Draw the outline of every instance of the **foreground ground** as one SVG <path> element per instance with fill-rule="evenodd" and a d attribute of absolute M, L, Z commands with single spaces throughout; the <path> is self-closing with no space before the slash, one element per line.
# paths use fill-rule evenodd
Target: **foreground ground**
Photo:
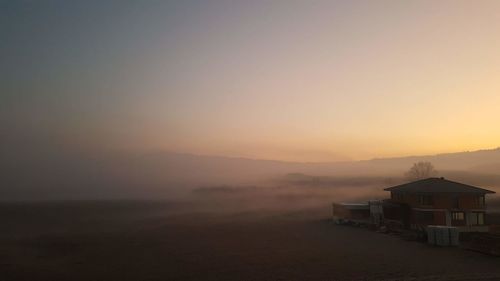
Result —
<path fill-rule="evenodd" d="M 201 211 L 191 203 L 155 202 L 105 202 L 88 202 L 4 204 L 0 206 L 0 280 L 199 280 L 500 280 L 500 259 L 477 253 L 454 248 L 434 248 L 421 243 L 406 241 L 398 237 L 353 227 L 332 225 L 327 219 L 329 215 L 328 206 L 293 210 L 227 210 Z"/>

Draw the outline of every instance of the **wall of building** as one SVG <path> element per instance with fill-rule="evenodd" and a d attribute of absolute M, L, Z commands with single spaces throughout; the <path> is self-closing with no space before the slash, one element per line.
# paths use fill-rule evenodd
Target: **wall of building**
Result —
<path fill-rule="evenodd" d="M 474 229 L 484 227 L 484 224 L 478 223 L 471 216 L 478 212 L 482 212 L 487 209 L 482 198 L 483 194 L 446 193 L 420 194 L 410 194 L 391 192 L 391 202 L 406 204 L 411 207 L 411 213 L 409 217 L 411 227 L 420 227 L 428 225 L 445 225 L 463 227 Z M 427 200 L 421 200 L 421 195 L 431 196 L 432 200 L 428 201 L 432 204 L 423 205 L 422 202 Z M 453 217 L 457 212 L 462 213 L 464 220 L 457 220 Z"/>
<path fill-rule="evenodd" d="M 434 211 L 434 225 L 445 225 L 447 224 L 446 219 L 446 212 L 444 211 Z"/>
<path fill-rule="evenodd" d="M 421 208 L 444 209 L 456 209 L 456 200 L 458 200 L 458 209 L 485 209 L 485 205 L 476 203 L 478 202 L 477 198 L 482 195 L 476 194 L 453 194 L 447 193 L 431 194 L 427 194 L 433 197 L 432 198 L 433 204 L 428 206 L 420 204 L 420 194 L 415 194 L 401 193 L 391 192 L 391 200 L 395 202 L 408 204 L 412 207 Z"/>

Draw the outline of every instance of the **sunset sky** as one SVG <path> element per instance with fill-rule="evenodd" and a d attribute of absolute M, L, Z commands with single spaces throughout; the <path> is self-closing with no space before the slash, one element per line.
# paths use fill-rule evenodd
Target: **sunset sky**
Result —
<path fill-rule="evenodd" d="M 95 1 L 0 1 L 0 133 L 14 145 L 55 144 L 88 149 L 111 149 L 137 151 L 168 151 L 200 154 L 298 161 L 334 161 L 473 150 L 500 146 L 500 1 Z"/>

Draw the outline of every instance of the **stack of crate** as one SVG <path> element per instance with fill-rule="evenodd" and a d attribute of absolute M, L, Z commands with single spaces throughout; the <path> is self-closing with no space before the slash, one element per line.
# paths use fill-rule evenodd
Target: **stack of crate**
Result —
<path fill-rule="evenodd" d="M 427 232 L 428 244 L 439 246 L 459 246 L 459 233 L 458 228 L 454 227 L 442 226 L 427 226 Z"/>

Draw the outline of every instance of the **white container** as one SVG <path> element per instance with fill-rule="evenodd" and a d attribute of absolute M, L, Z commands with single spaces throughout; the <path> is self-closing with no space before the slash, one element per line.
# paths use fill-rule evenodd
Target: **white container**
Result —
<path fill-rule="evenodd" d="M 441 246 L 459 246 L 459 231 L 457 227 L 437 226 L 430 225 L 426 227 L 427 236 L 427 240 L 428 244 L 432 245 Z"/>
<path fill-rule="evenodd" d="M 448 227 L 450 239 L 450 245 L 453 246 L 458 246 L 459 244 L 459 231 L 457 227 Z"/>
<path fill-rule="evenodd" d="M 436 226 L 435 228 L 436 232 L 436 236 L 435 237 L 437 246 L 449 246 L 450 244 L 450 238 L 449 231 L 448 227 L 444 226 Z"/>
<path fill-rule="evenodd" d="M 436 233 L 435 226 L 430 226 L 432 225 L 428 226 L 427 226 L 426 230 L 427 234 L 427 240 L 428 244 L 432 245 L 436 245 Z"/>

